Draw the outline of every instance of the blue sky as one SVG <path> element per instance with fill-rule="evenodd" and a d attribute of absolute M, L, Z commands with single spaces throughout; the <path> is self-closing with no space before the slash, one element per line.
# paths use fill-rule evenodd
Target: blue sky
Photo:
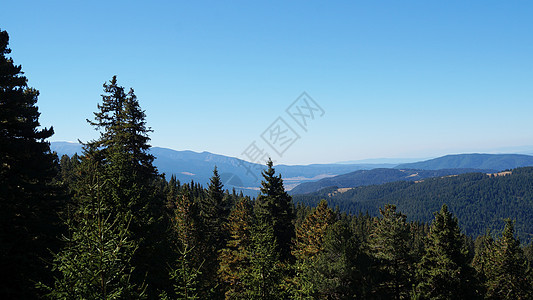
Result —
<path fill-rule="evenodd" d="M 51 141 L 86 141 L 98 135 L 85 121 L 96 110 L 104 82 L 116 74 L 121 85 L 134 88 L 153 130 L 152 145 L 181 150 L 205 151 L 244 158 L 242 152 L 254 141 L 266 152 L 274 153 L 259 135 L 280 116 L 301 136 L 282 156 L 271 154 L 275 162 L 291 164 L 322 163 L 382 157 L 432 157 L 450 153 L 494 151 L 498 149 L 533 145 L 533 2 L 525 1 L 267 1 L 179 1 L 6 1 L 0 11 L 0 28 L 9 32 L 13 60 L 22 65 L 31 86 L 40 90 L 39 104 L 42 126 L 53 126 L 56 132 Z M 285 109 L 305 90 L 324 110 L 324 115 L 311 120 L 305 132 L 286 114 Z"/>

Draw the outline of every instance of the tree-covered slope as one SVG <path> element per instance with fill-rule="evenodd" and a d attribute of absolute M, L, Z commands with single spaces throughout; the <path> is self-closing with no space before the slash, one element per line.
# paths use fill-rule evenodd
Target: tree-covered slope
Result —
<path fill-rule="evenodd" d="M 291 190 L 291 194 L 305 194 L 315 192 L 328 187 L 347 188 L 351 188 L 355 187 L 380 184 L 397 181 L 418 181 L 426 178 L 447 176 L 475 172 L 494 172 L 491 170 L 464 169 L 421 170 L 409 169 L 402 169 L 379 168 L 370 170 L 362 170 L 327 178 L 312 182 L 305 182 L 300 184 Z"/>
<path fill-rule="evenodd" d="M 484 234 L 488 229 L 499 229 L 503 227 L 503 220 L 508 217 L 516 220 L 516 232 L 524 240 L 533 240 L 533 167 L 513 169 L 510 173 L 500 173 L 500 175 L 489 175 L 482 173 L 471 173 L 447 177 L 426 179 L 420 182 L 401 181 L 378 185 L 357 187 L 346 191 L 340 191 L 335 187 L 327 188 L 315 193 L 304 195 L 295 195 L 293 200 L 316 206 L 320 199 L 326 199 L 331 207 L 338 206 L 341 211 L 356 213 L 368 211 L 371 215 L 378 215 L 378 207 L 383 207 L 386 203 L 396 204 L 399 210 L 403 212 L 413 220 L 428 222 L 433 218 L 433 212 L 437 211 L 445 202 L 453 213 L 457 215 L 460 225 L 467 234 L 474 235 Z"/>

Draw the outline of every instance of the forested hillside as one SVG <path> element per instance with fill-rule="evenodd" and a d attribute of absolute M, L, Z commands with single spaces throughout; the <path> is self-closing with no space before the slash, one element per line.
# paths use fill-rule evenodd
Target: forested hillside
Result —
<path fill-rule="evenodd" d="M 389 203 L 397 205 L 400 210 L 408 215 L 410 219 L 425 222 L 429 222 L 433 217 L 432 213 L 446 203 L 458 218 L 461 226 L 466 233 L 472 236 L 483 234 L 488 230 L 501 228 L 505 218 L 510 217 L 516 220 L 517 233 L 525 242 L 533 239 L 533 183 L 533 168 L 526 167 L 494 175 L 489 175 L 482 173 L 471 173 L 441 178 L 432 178 L 417 182 L 400 181 L 385 184 L 354 188 L 340 193 L 336 187 L 325 189 L 313 194 L 293 196 L 296 202 L 300 202 L 308 205 L 315 205 L 322 199 L 326 199 L 331 207 L 338 206 L 341 211 L 350 213 L 367 212 L 374 216 L 378 214 L 378 208 Z"/>
<path fill-rule="evenodd" d="M 447 176 L 475 172 L 492 172 L 492 170 L 464 169 L 446 169 L 434 170 L 398 169 L 391 169 L 377 168 L 377 169 L 357 171 L 319 180 L 314 182 L 306 182 L 300 184 L 290 191 L 291 194 L 305 194 L 315 192 L 328 187 L 347 188 L 370 185 L 374 185 L 397 181 L 419 181 L 426 178 Z"/>

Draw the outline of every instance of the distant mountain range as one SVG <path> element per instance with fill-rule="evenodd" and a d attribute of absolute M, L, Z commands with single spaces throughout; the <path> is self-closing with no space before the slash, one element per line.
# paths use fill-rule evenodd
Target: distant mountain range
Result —
<path fill-rule="evenodd" d="M 255 196 L 259 190 L 261 178 L 261 172 L 265 167 L 264 165 L 252 163 L 236 158 L 206 152 L 180 151 L 152 146 L 151 153 L 156 157 L 154 164 L 161 173 L 165 173 L 167 177 L 174 175 L 182 182 L 189 182 L 193 180 L 204 185 L 208 182 L 216 165 L 222 180 L 226 188 L 231 189 L 242 190 L 245 194 Z M 303 182 L 314 181 L 358 170 L 396 166 L 387 164 L 315 164 L 311 165 L 279 165 L 275 166 L 277 172 L 282 174 L 286 188 L 290 189 Z M 71 156 L 82 151 L 82 147 L 79 143 L 63 142 L 51 142 L 51 149 L 61 156 L 65 154 Z"/>
<path fill-rule="evenodd" d="M 277 172 L 281 174 L 284 180 L 285 186 L 293 194 L 308 193 L 317 191 L 324 188 L 334 186 L 342 188 L 379 184 L 396 181 L 415 181 L 431 177 L 437 177 L 461 174 L 474 171 L 487 172 L 499 171 L 518 167 L 533 166 L 533 156 L 514 154 L 460 154 L 446 156 L 419 162 L 399 164 L 390 164 L 391 160 L 380 160 L 387 163 L 363 163 L 377 160 L 368 160 L 355 164 L 345 164 L 279 165 L 275 166 Z M 194 181 L 206 185 L 212 175 L 213 169 L 216 165 L 226 188 L 231 189 L 242 190 L 246 195 L 256 196 L 259 190 L 261 179 L 261 171 L 266 167 L 260 164 L 252 163 L 236 158 L 206 152 L 180 151 L 165 148 L 153 147 L 150 152 L 156 157 L 154 164 L 161 173 L 165 173 L 167 177 L 174 175 L 182 182 Z M 52 142 L 50 147 L 60 155 L 65 154 L 71 156 L 75 153 L 81 153 L 82 147 L 79 143 L 61 142 Z"/>
<path fill-rule="evenodd" d="M 533 166 L 533 156 L 518 154 L 459 154 L 455 155 L 448 155 L 441 157 L 419 162 L 401 164 L 395 167 L 398 169 L 410 169 L 433 170 L 456 168 L 485 169 L 501 170 L 512 169 L 519 167 L 529 166 Z"/>

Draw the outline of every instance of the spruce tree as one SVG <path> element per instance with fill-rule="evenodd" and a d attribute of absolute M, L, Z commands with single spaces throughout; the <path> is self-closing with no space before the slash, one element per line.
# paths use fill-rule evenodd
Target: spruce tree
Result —
<path fill-rule="evenodd" d="M 457 219 L 448 209 L 444 203 L 439 213 L 435 213 L 435 218 L 430 228 L 430 232 L 427 239 L 427 246 L 425 254 L 418 265 L 417 274 L 419 282 L 416 288 L 416 295 L 424 299 L 472 299 L 480 297 L 480 289 L 476 281 L 475 272 L 469 264 L 469 256 L 467 247 L 463 235 L 460 230 Z"/>
<path fill-rule="evenodd" d="M 123 224 L 122 218 L 128 218 L 128 226 L 124 228 L 117 228 L 118 232 L 125 230 L 129 239 L 136 245 L 136 251 L 129 253 L 133 272 L 131 276 L 132 283 L 138 287 L 147 285 L 147 296 L 155 297 L 168 286 L 168 277 L 165 271 L 165 225 L 163 221 L 164 196 L 159 194 L 154 183 L 161 179 L 152 163 L 154 157 L 148 153 L 149 130 L 145 123 L 145 116 L 132 89 L 126 94 L 123 87 L 117 84 L 116 75 L 110 82 L 104 84 L 104 93 L 93 121 L 87 121 L 100 132 L 100 137 L 85 144 L 82 159 L 82 165 L 89 166 L 81 170 L 74 198 L 73 219 L 69 223 L 73 233 L 87 231 L 83 226 L 90 226 L 93 217 L 91 213 L 87 213 L 93 205 L 94 197 L 86 197 L 93 194 L 95 175 L 100 182 L 98 191 L 99 199 L 106 211 L 107 224 Z M 71 245 L 66 249 L 76 249 L 84 247 L 82 240 L 72 240 L 78 245 Z M 112 243 L 112 236 L 105 236 Z M 60 255 L 69 256 L 64 250 Z M 88 251 L 95 248 L 85 247 Z M 129 248 L 123 251 L 133 251 Z"/>
<path fill-rule="evenodd" d="M 296 237 L 293 250 L 293 254 L 296 259 L 295 267 L 296 271 L 294 282 L 293 293 L 295 298 L 302 299 L 315 297 L 317 294 L 317 286 L 319 283 L 315 282 L 316 277 L 314 271 L 316 260 L 323 250 L 324 246 L 324 240 L 328 227 L 335 222 L 335 216 L 333 212 L 327 205 L 326 200 L 321 200 L 317 207 L 306 217 L 300 226 L 296 229 Z"/>
<path fill-rule="evenodd" d="M 406 221 L 406 215 L 396 211 L 396 206 L 392 205 L 386 205 L 384 209 L 380 209 L 381 218 L 378 219 L 375 225 L 369 241 L 369 254 L 375 258 L 375 268 L 377 279 L 374 285 L 375 295 L 380 298 L 395 299 L 404 299 L 409 298 L 411 290 L 411 281 L 413 273 L 412 267 L 413 261 L 411 253 L 410 241 L 411 237 L 409 224 Z"/>
<path fill-rule="evenodd" d="M 323 249 L 318 255 L 314 261 L 311 271 L 307 277 L 312 284 L 313 298 L 318 299 L 350 299 L 365 298 L 368 294 L 365 290 L 367 285 L 363 275 L 368 260 L 365 255 L 361 250 L 361 246 L 356 237 L 344 220 L 339 220 L 328 227 L 323 241 Z"/>
<path fill-rule="evenodd" d="M 252 217 L 252 209 L 250 201 L 247 197 L 240 197 L 235 206 L 231 212 L 226 226 L 229 233 L 229 238 L 225 247 L 219 251 L 219 259 L 220 267 L 218 271 L 220 280 L 225 291 L 224 294 L 226 299 L 245 299 L 245 277 L 250 267 L 251 235 Z"/>
<path fill-rule="evenodd" d="M 292 240 L 295 236 L 295 231 L 293 221 L 295 218 L 294 209 L 292 203 L 292 199 L 284 189 L 283 181 L 281 175 L 275 176 L 275 170 L 273 167 L 273 163 L 270 159 L 267 163 L 267 169 L 262 172 L 264 180 L 261 183 L 261 193 L 256 200 L 254 211 L 259 222 L 264 222 L 272 226 L 274 237 L 277 242 L 276 250 L 282 263 L 293 260 L 291 253 Z"/>
<path fill-rule="evenodd" d="M 250 266 L 243 279 L 243 284 L 245 288 L 245 299 L 272 300 L 282 298 L 281 290 L 282 270 L 279 260 L 279 255 L 277 251 L 277 242 L 274 233 L 274 227 L 263 219 L 262 221 L 256 221 L 251 230 L 251 242 L 249 252 L 250 262 Z"/>
<path fill-rule="evenodd" d="M 8 55 L 12 52 L 8 47 L 9 37 L 7 32 L 0 30 L 0 268 L 2 272 L 0 283 L 0 295 L 5 298 L 19 299 L 36 297 L 34 281 L 47 281 L 49 277 L 45 261 L 51 258 L 50 250 L 55 251 L 58 244 L 56 236 L 60 236 L 59 227 L 60 223 L 57 214 L 61 204 L 60 191 L 53 183 L 57 170 L 57 156 L 50 151 L 49 143 L 45 140 L 53 135 L 53 128 L 40 128 L 39 119 L 40 114 L 36 105 L 40 93 L 29 86 L 20 65 L 16 65 Z"/>
<path fill-rule="evenodd" d="M 227 238 L 227 232 L 224 227 L 229 214 L 228 197 L 224 194 L 223 185 L 216 167 L 215 167 L 208 187 L 206 196 L 198 198 L 199 226 L 199 230 L 202 234 L 200 236 L 199 244 L 196 250 L 200 252 L 204 260 L 202 267 L 202 290 L 200 295 L 205 298 L 206 296 L 205 292 L 215 289 L 218 284 L 217 280 L 218 260 L 218 251 L 225 245 Z M 214 297 L 223 295 L 221 293 L 215 293 Z"/>
<path fill-rule="evenodd" d="M 486 297 L 490 299 L 531 299 L 533 296 L 533 284 L 528 277 L 528 263 L 520 246 L 520 242 L 514 236 L 514 222 L 507 218 L 505 222 L 505 227 L 500 238 L 486 247 L 484 259 L 487 262 L 482 270 L 486 281 Z"/>
<path fill-rule="evenodd" d="M 144 298 L 144 287 L 131 282 L 131 275 L 134 269 L 131 260 L 139 244 L 132 240 L 129 226 L 131 219 L 131 215 L 123 212 L 116 214 L 105 200 L 105 186 L 108 182 L 100 180 L 100 176 L 91 162 L 85 161 L 79 168 L 92 175 L 90 179 L 86 177 L 84 180 L 91 180 L 82 194 L 78 193 L 77 198 L 79 202 L 78 210 L 67 220 L 70 231 L 69 235 L 64 238 L 66 245 L 63 250 L 56 255 L 53 267 L 59 274 L 53 286 L 40 285 L 43 289 L 48 291 L 47 298 L 54 299 L 135 299 Z"/>

